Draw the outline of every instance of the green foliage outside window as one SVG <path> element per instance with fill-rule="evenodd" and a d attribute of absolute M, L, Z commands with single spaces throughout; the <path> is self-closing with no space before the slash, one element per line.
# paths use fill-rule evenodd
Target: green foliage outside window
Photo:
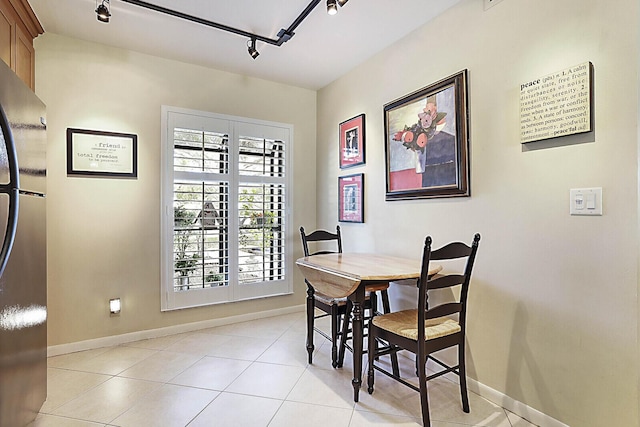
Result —
<path fill-rule="evenodd" d="M 239 243 L 241 248 L 248 248 L 262 245 L 261 249 L 265 249 L 270 248 L 273 237 L 273 233 L 272 228 L 275 223 L 275 212 L 263 210 L 263 201 L 264 197 L 261 186 L 249 189 L 243 188 L 239 196 L 241 231 L 239 237 Z"/>
<path fill-rule="evenodd" d="M 190 228 L 193 224 L 197 215 L 180 204 L 174 208 L 174 244 L 175 270 L 182 276 L 188 276 L 191 271 L 195 270 L 200 258 L 199 252 L 190 253 L 189 248 L 193 243 L 190 238 L 192 229 Z"/>

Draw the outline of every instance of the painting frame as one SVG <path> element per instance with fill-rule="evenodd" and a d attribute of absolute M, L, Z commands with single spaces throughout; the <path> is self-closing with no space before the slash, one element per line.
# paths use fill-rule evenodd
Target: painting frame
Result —
<path fill-rule="evenodd" d="M 344 121 L 339 124 L 339 161 L 340 169 L 345 169 L 365 164 L 365 114 L 363 113 Z"/>
<path fill-rule="evenodd" d="M 338 222 L 364 223 L 364 173 L 355 174 L 338 177 Z"/>
<path fill-rule="evenodd" d="M 385 157 L 386 193 L 385 197 L 386 201 L 429 198 L 470 197 L 469 133 L 468 128 L 467 69 L 459 72 L 384 105 Z"/>
<path fill-rule="evenodd" d="M 72 175 L 92 177 L 108 177 L 137 178 L 137 134 L 74 128 L 67 128 L 67 174 Z"/>

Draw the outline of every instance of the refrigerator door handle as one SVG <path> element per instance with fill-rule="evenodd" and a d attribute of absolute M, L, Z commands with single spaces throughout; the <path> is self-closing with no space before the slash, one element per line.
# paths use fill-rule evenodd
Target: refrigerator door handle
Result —
<path fill-rule="evenodd" d="M 2 276 L 6 267 L 15 239 L 18 221 L 19 198 L 18 195 L 19 193 L 17 189 L 11 189 L 8 194 L 9 196 L 9 202 L 7 223 L 3 243 L 0 252 L 0 276 Z"/>
<path fill-rule="evenodd" d="M 8 185 L 1 185 L 0 192 L 9 194 L 9 202 L 7 224 L 2 247 L 0 251 L 0 276 L 2 276 L 6 267 L 13 245 L 17 228 L 18 216 L 18 203 L 19 199 L 18 194 L 19 190 L 19 169 L 16 149 L 12 131 L 4 109 L 0 104 L 0 127 L 5 142 L 9 172 L 9 181 Z"/>
<path fill-rule="evenodd" d="M 7 158 L 9 173 L 9 183 L 5 186 L 13 189 L 20 189 L 19 176 L 19 168 L 15 143 L 9 122 L 4 110 L 0 104 L 0 128 L 4 137 L 5 145 L 7 154 Z"/>

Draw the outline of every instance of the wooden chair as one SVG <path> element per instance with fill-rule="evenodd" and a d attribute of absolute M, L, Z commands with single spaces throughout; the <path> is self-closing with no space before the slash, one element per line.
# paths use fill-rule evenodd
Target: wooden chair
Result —
<path fill-rule="evenodd" d="M 421 275 L 418 284 L 418 296 L 417 309 L 405 310 L 373 317 L 369 322 L 368 391 L 371 395 L 374 390 L 374 370 L 379 371 L 420 393 L 424 427 L 430 426 L 427 386 L 427 381 L 451 372 L 459 376 L 460 389 L 463 411 L 469 413 L 469 407 L 465 367 L 465 341 L 467 296 L 473 266 L 481 235 L 475 234 L 471 247 L 461 242 L 451 243 L 437 250 L 431 250 L 431 237 L 426 237 L 422 261 Z M 416 355 L 417 374 L 419 378 L 419 388 L 375 364 L 377 357 L 404 349 Z M 466 265 L 462 274 L 437 274 L 428 280 L 429 261 L 443 261 L 466 258 Z M 434 307 L 428 306 L 428 291 L 438 289 L 450 289 L 460 285 L 460 296 L 457 301 L 440 304 Z M 432 356 L 434 352 L 457 345 L 458 351 L 458 365 L 450 366 Z M 434 361 L 444 369 L 429 376 L 426 375 L 427 360 Z M 374 342 L 380 338 L 390 345 L 376 349 Z"/>
<path fill-rule="evenodd" d="M 346 343 L 349 337 L 350 327 L 351 302 L 346 298 L 333 298 L 315 291 L 309 282 L 305 279 L 307 287 L 307 342 L 308 360 L 311 364 L 314 347 L 312 338 L 315 331 L 332 342 L 332 367 L 342 367 L 346 348 L 352 349 Z M 300 228 L 304 257 L 332 253 L 342 253 L 342 246 L 340 226 L 338 224 L 335 234 L 325 230 L 316 230 L 309 234 L 305 233 L 304 226 Z M 377 297 L 376 292 L 380 291 L 382 295 L 383 311 L 387 314 L 390 310 L 388 294 L 388 283 L 367 285 L 364 310 L 369 310 L 369 317 L 379 314 L 372 308 L 377 308 Z M 315 319 L 331 316 L 331 332 L 330 336 L 315 326 Z M 309 249 L 309 242 L 314 242 L 324 245 L 312 254 Z M 397 359 L 394 354 L 392 360 L 395 372 L 397 369 Z M 327 249 L 327 245 L 333 242 L 336 250 Z M 315 315 L 315 308 L 319 309 L 325 314 Z"/>

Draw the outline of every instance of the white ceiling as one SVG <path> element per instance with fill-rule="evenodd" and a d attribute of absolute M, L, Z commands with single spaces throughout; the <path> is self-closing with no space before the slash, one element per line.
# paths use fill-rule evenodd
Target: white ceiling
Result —
<path fill-rule="evenodd" d="M 46 31 L 162 57 L 311 89 L 322 88 L 381 50 L 430 20 L 461 0 L 351 0 L 333 16 L 326 14 L 326 1 L 322 1 L 298 27 L 293 38 L 279 48 L 259 41 L 256 46 L 261 55 L 254 61 L 247 52 L 247 38 L 126 3 L 119 0 L 111 0 L 111 21 L 107 24 L 96 21 L 96 0 L 29 0 L 32 7 Z M 274 39 L 281 28 L 288 28 L 311 0 L 146 0 L 147 2 Z M 425 52 L 430 47 L 425 42 Z"/>

